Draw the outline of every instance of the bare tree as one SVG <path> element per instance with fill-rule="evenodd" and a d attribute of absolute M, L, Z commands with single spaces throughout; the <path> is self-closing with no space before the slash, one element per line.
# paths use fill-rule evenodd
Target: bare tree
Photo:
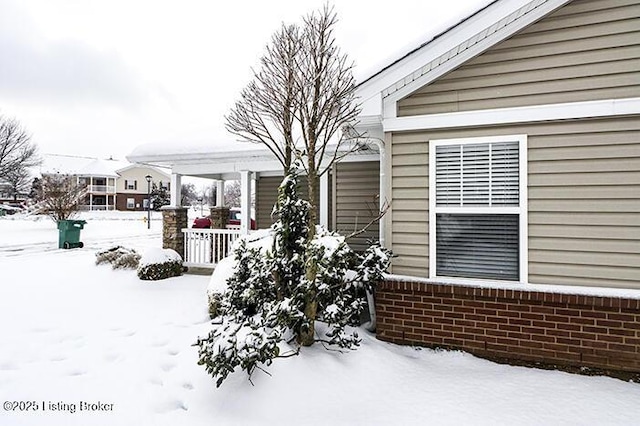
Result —
<path fill-rule="evenodd" d="M 14 201 L 17 201 L 17 198 L 20 194 L 28 192 L 31 182 L 31 175 L 26 168 L 18 167 L 8 173 L 3 179 L 10 185 L 10 192 L 13 197 Z"/>
<path fill-rule="evenodd" d="M 295 150 L 308 177 L 309 200 L 312 204 L 310 225 L 312 230 L 317 220 L 317 208 L 319 201 L 319 179 L 337 161 L 343 156 L 359 148 L 358 140 L 353 138 L 343 138 L 339 130 L 355 121 L 361 110 L 360 106 L 355 100 L 355 80 L 352 73 L 353 65 L 336 45 L 334 34 L 337 17 L 333 9 L 326 5 L 321 11 L 312 13 L 304 18 L 304 29 L 302 33 L 300 54 L 296 56 L 296 86 L 297 94 L 296 117 L 301 129 L 302 141 L 302 149 Z"/>
<path fill-rule="evenodd" d="M 0 115 L 0 179 L 5 180 L 13 173 L 14 174 L 19 170 L 26 170 L 40 163 L 37 153 L 37 148 L 31 141 L 31 137 L 16 119 L 4 117 Z"/>
<path fill-rule="evenodd" d="M 194 183 L 187 183 L 181 185 L 181 206 L 191 206 L 197 202 L 198 196 Z"/>
<path fill-rule="evenodd" d="M 57 174 L 43 176 L 41 189 L 41 193 L 38 198 L 38 211 L 42 212 L 48 215 L 51 219 L 57 223 L 61 221 L 73 218 L 78 212 L 80 202 L 86 194 L 86 188 L 77 184 L 74 177 L 66 175 Z"/>
<path fill-rule="evenodd" d="M 233 134 L 240 136 L 243 140 L 264 145 L 273 153 L 282 165 L 286 175 L 292 163 L 294 145 L 294 110 L 296 102 L 296 71 L 295 63 L 300 47 L 300 38 L 298 26 L 283 24 L 280 30 L 272 36 L 271 44 L 267 46 L 267 52 L 261 59 L 261 72 L 254 72 L 254 80 L 241 92 L 240 99 L 226 118 L 226 128 Z"/>
<path fill-rule="evenodd" d="M 273 37 L 265 55 L 261 60 L 261 71 L 254 73 L 254 80 L 241 92 L 241 97 L 227 118 L 227 129 L 247 141 L 264 144 L 278 157 L 287 175 L 292 164 L 290 160 L 297 159 L 307 176 L 309 200 L 311 205 L 307 222 L 309 228 L 308 243 L 314 238 L 319 200 L 319 179 L 341 157 L 360 148 L 360 138 L 343 137 L 341 129 L 350 125 L 355 121 L 361 109 L 355 98 L 355 80 L 352 73 L 353 65 L 336 45 L 334 34 L 337 17 L 332 7 L 325 5 L 323 9 L 305 16 L 302 27 L 284 25 Z M 315 340 L 314 321 L 318 313 L 317 290 L 311 285 L 305 299 L 304 313 L 311 325 L 300 332 L 299 343 L 306 346 L 311 345 Z M 318 271 L 317 261 L 311 253 L 306 254 L 305 275 L 309 283 L 315 283 Z"/>
<path fill-rule="evenodd" d="M 224 189 L 224 205 L 230 207 L 240 207 L 241 191 L 241 186 L 239 181 L 234 180 L 232 181 L 226 181 Z"/>

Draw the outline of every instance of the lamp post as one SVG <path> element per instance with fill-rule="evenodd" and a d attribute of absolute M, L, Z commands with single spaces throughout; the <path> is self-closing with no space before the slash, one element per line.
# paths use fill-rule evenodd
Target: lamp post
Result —
<path fill-rule="evenodd" d="M 147 209 L 148 213 L 147 220 L 148 229 L 150 229 L 150 217 L 151 213 L 150 208 L 151 210 L 150 190 L 151 181 L 153 176 L 147 175 L 146 174 L 145 178 L 147 182 L 148 190 L 147 205 Z"/>

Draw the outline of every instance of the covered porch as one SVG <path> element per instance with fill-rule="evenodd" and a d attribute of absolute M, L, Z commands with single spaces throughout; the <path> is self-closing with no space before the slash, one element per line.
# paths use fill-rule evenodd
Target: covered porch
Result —
<path fill-rule="evenodd" d="M 282 166 L 268 150 L 257 145 L 238 143 L 231 147 L 195 147 L 179 152 L 174 149 L 159 150 L 157 146 L 140 146 L 127 157 L 129 161 L 171 168 L 171 205 L 163 207 L 163 246 L 175 249 L 182 255 L 187 266 L 213 268 L 223 257 L 227 256 L 234 239 L 251 231 L 252 218 L 259 229 L 268 228 L 272 223 L 271 212 L 277 197 L 277 189 L 283 177 Z M 344 158 L 321 177 L 318 210 L 318 223 L 328 229 L 348 234 L 363 227 L 379 214 L 380 208 L 386 202 L 381 187 L 384 174 L 380 167 L 380 149 L 376 146 L 369 146 Z M 187 177 L 211 179 L 215 182 L 216 190 L 215 207 L 211 207 L 212 229 L 191 229 L 187 216 L 187 208 L 181 205 L 181 192 L 182 180 Z M 382 239 L 384 232 L 377 222 L 366 231 L 348 243 L 355 249 L 364 248 L 368 239 Z M 240 206 L 224 206 L 225 181 L 240 181 Z M 236 229 L 227 229 L 225 225 L 229 207 L 240 207 L 240 226 Z M 306 178 L 302 175 L 299 187 L 301 198 L 307 198 Z"/>

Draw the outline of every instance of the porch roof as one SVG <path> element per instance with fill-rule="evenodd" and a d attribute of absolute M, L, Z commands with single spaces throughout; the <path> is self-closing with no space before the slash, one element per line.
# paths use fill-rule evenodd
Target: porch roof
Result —
<path fill-rule="evenodd" d="M 181 144 L 147 144 L 136 147 L 126 158 L 132 162 L 165 167 L 170 167 L 174 174 L 222 180 L 238 179 L 240 171 L 248 171 L 269 174 L 282 174 L 282 166 L 271 151 L 262 145 L 248 142 L 230 142 L 223 144 Z M 348 161 L 366 161 L 378 156 L 378 149 L 370 144 L 365 144 L 362 150 L 349 154 Z"/>

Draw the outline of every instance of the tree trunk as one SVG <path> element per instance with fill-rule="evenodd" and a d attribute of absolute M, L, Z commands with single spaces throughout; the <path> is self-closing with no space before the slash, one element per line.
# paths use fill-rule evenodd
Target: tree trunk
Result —
<path fill-rule="evenodd" d="M 299 343 L 304 346 L 309 346 L 313 344 L 315 340 L 315 321 L 317 314 L 317 290 L 315 287 L 317 272 L 317 260 L 312 253 L 306 253 L 305 276 L 310 285 L 305 302 L 304 313 L 309 326 L 306 330 L 300 332 Z M 309 214 L 309 230 L 307 242 L 307 247 L 315 236 L 316 232 L 318 195 L 319 182 L 315 167 L 315 159 L 311 155 L 309 158 L 308 177 L 307 175 L 308 182 L 309 200 L 311 207 Z"/>

